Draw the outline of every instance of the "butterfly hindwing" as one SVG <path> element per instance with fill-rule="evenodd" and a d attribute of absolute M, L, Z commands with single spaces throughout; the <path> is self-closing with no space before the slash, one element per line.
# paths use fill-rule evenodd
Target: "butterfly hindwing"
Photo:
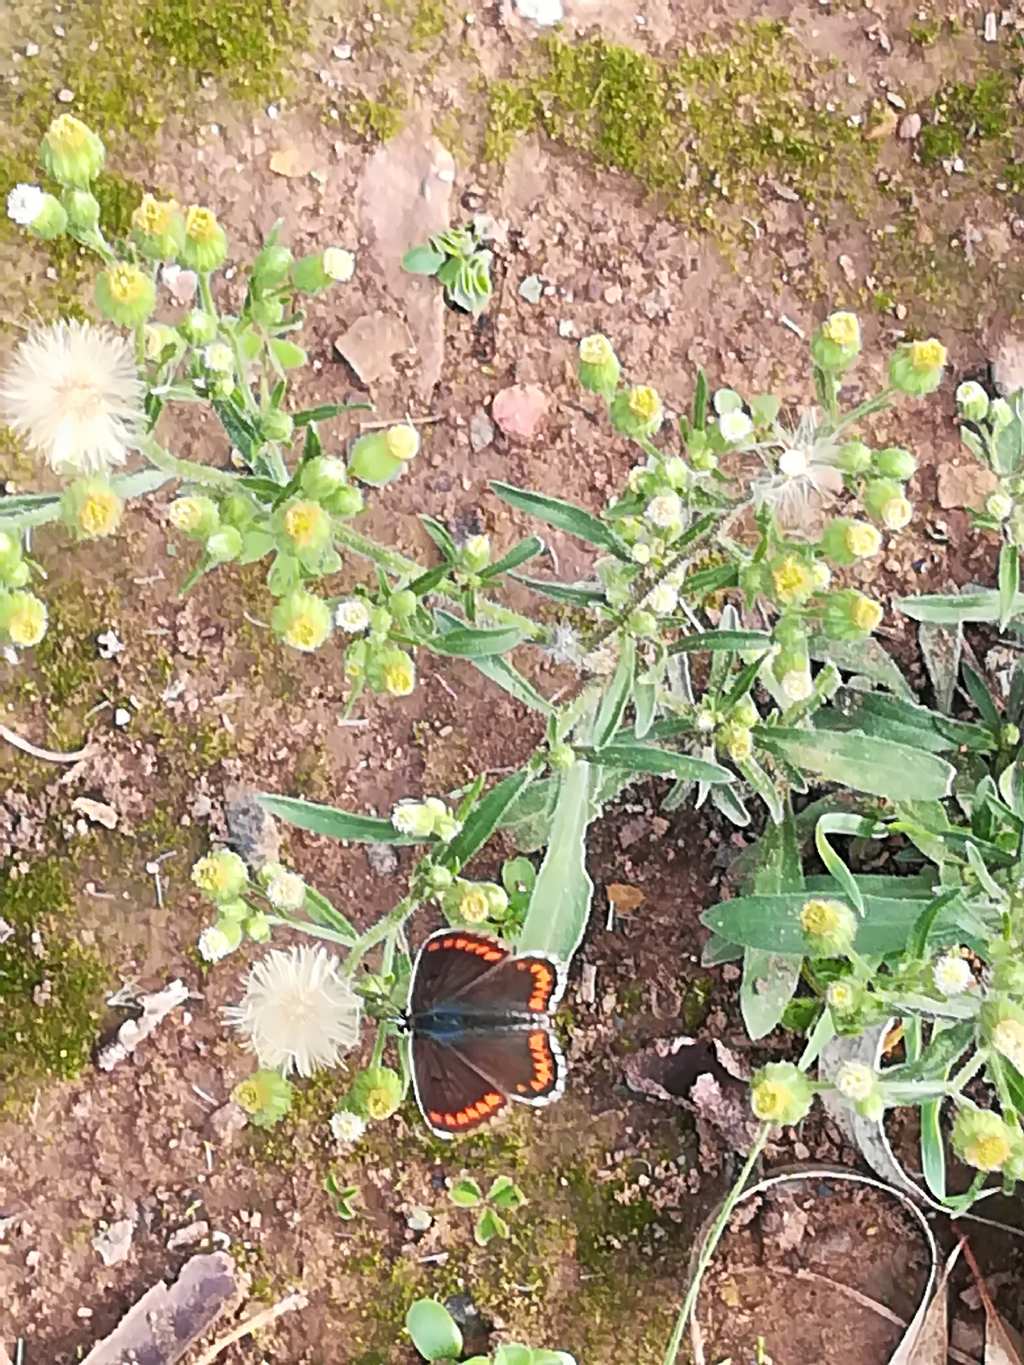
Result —
<path fill-rule="evenodd" d="M 536 1106 L 547 1105 L 563 1093 L 565 1081 L 565 1063 L 561 1048 L 548 1029 L 540 1026 L 533 1028 L 513 1028 L 465 1035 L 453 1046 L 460 1058 L 514 1101 Z"/>
<path fill-rule="evenodd" d="M 565 986 L 564 972 L 558 962 L 542 954 L 514 955 L 509 947 L 490 935 L 462 929 L 441 931 L 425 941 L 417 960 L 409 1011 L 414 1015 L 424 1011 L 440 1000 L 459 1005 L 468 1011 L 496 1014 L 516 1013 L 546 1014 L 556 1007 Z"/>
<path fill-rule="evenodd" d="M 457 1049 L 424 1035 L 414 1035 L 411 1046 L 411 1057 L 414 1091 L 418 1105 L 427 1123 L 436 1135 L 446 1138 L 472 1132 L 506 1108 L 508 1100 L 500 1090 L 477 1072 Z"/>

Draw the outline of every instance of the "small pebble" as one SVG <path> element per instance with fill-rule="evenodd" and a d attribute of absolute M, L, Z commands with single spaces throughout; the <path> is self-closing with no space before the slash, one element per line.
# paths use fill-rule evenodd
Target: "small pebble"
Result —
<path fill-rule="evenodd" d="M 62 88 L 57 95 L 57 100 L 62 103 L 67 104 L 72 103 L 75 97 L 73 92 L 67 88 Z"/>
<path fill-rule="evenodd" d="M 131 713 L 126 709 L 122 707 L 115 708 L 113 720 L 116 726 L 123 728 L 129 724 L 131 719 Z"/>

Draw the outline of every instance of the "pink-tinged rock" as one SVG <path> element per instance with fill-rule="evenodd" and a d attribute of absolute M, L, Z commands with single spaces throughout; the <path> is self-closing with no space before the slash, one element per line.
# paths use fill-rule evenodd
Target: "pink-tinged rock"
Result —
<path fill-rule="evenodd" d="M 548 413 L 550 401 L 543 389 L 535 384 L 512 386 L 499 392 L 493 400 L 492 409 L 493 419 L 504 433 L 525 440 L 531 440 L 540 429 Z"/>

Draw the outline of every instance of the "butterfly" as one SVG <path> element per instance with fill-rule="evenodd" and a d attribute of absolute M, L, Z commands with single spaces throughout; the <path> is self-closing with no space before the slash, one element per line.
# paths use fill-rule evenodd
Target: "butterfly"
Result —
<path fill-rule="evenodd" d="M 423 1117 L 434 1134 L 445 1139 L 473 1131 L 503 1111 L 511 1101 L 540 1107 L 560 1098 L 565 1086 L 565 1057 L 551 1030 L 551 1014 L 565 987 L 565 970 L 556 960 L 540 953 L 518 955 L 507 945 L 489 934 L 463 929 L 445 929 L 432 934 L 421 946 L 414 966 L 406 1015 L 414 1093 Z"/>

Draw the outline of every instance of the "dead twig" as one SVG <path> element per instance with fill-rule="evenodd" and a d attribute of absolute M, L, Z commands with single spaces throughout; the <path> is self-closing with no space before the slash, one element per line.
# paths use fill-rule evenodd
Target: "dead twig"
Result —
<path fill-rule="evenodd" d="M 369 422 L 359 422 L 360 433 L 364 432 L 385 429 L 397 424 L 406 424 L 414 426 L 421 426 L 434 424 L 444 420 L 444 414 L 432 414 L 421 417 L 406 416 L 389 420 L 380 420 Z"/>
<path fill-rule="evenodd" d="M 194 1365 L 211 1365 L 229 1346 L 266 1327 L 282 1316 L 290 1312 L 304 1309 L 308 1304 L 308 1300 L 303 1294 L 296 1292 L 283 1299 L 271 1307 L 253 1315 L 217 1341 L 196 1361 Z"/>
<path fill-rule="evenodd" d="M 16 748 L 34 757 L 45 761 L 57 763 L 75 763 L 87 757 L 92 752 L 89 745 L 79 750 L 72 752 L 59 752 L 39 747 L 4 725 L 0 723 L 0 737 Z"/>

